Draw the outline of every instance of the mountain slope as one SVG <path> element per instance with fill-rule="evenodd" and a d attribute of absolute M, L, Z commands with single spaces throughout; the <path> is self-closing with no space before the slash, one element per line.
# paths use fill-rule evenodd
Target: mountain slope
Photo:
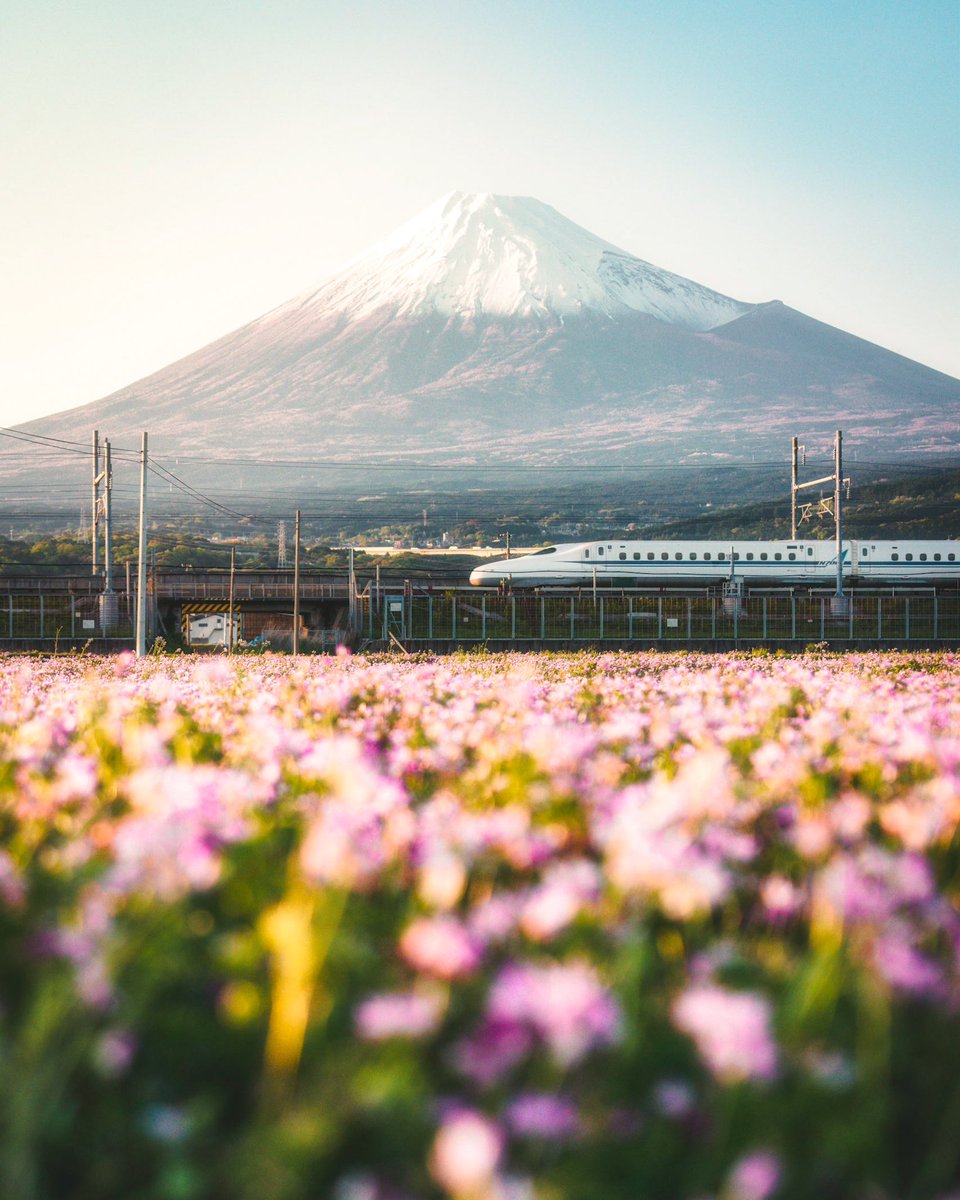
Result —
<path fill-rule="evenodd" d="M 828 442 L 836 426 L 882 453 L 951 450 L 960 418 L 960 382 L 773 302 L 754 306 L 735 300 L 627 254 L 530 198 L 453 193 L 352 262 L 321 286 L 113 396 L 22 428 L 85 440 L 94 426 L 130 446 L 144 427 L 159 451 L 216 455 L 316 456 L 344 461 L 403 456 L 481 466 L 490 463 L 658 462 L 697 455 L 785 457 L 791 435 Z"/>

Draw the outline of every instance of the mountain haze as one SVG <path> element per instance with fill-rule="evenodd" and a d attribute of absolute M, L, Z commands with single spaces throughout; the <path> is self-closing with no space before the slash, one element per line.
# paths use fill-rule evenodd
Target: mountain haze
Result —
<path fill-rule="evenodd" d="M 620 250 L 533 198 L 451 193 L 316 288 L 170 366 L 104 399 L 21 427 L 32 432 L 86 440 L 95 426 L 118 444 L 134 445 L 143 428 L 158 452 L 275 457 L 460 462 L 477 470 L 506 461 L 530 464 L 630 463 L 787 456 L 791 435 L 826 446 L 839 426 L 852 444 L 870 445 L 878 457 L 908 452 L 944 454 L 956 448 L 960 409 L 960 382 L 774 302 L 752 304 L 733 299 Z"/>

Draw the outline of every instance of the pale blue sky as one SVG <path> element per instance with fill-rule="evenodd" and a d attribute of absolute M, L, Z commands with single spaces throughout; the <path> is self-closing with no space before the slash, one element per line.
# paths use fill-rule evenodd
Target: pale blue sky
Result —
<path fill-rule="evenodd" d="M 0 424 L 10 424 L 98 398 L 172 361 L 320 281 L 325 275 L 450 189 L 531 194 L 628 251 L 745 301 L 779 300 L 954 375 L 960 374 L 960 8 L 956 0 L 675 0 L 516 2 L 261 0 L 0 0 Z"/>

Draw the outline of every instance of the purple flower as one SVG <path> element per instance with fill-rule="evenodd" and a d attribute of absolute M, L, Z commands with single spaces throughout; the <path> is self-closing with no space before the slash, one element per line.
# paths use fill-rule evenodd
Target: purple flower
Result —
<path fill-rule="evenodd" d="M 672 1008 L 672 1017 L 677 1028 L 692 1037 L 712 1073 L 723 1082 L 728 1083 L 746 1080 L 770 1080 L 775 1076 L 777 1068 L 777 1054 L 770 1028 L 770 1004 L 765 998 L 755 993 L 730 991 L 712 984 L 694 984 L 678 997 Z"/>
<path fill-rule="evenodd" d="M 506 1122 L 512 1132 L 520 1136 L 540 1138 L 547 1140 L 560 1140 L 577 1135 L 581 1127 L 580 1117 L 575 1105 L 551 1093 L 523 1093 L 515 1098 L 506 1109 Z"/>
<path fill-rule="evenodd" d="M 489 1086 L 498 1080 L 529 1053 L 533 1045 L 533 1036 L 528 1029 L 511 1021 L 494 1021 L 486 1020 L 474 1034 L 463 1039 L 455 1048 L 454 1060 L 458 1069 L 480 1086 Z"/>
<path fill-rule="evenodd" d="M 574 962 L 541 966 L 512 964 L 503 968 L 491 988 L 488 998 L 487 1015 L 494 1022 L 517 1025 L 531 1030 L 545 1043 L 558 1061 L 567 1067 L 578 1061 L 593 1047 L 612 1043 L 618 1040 L 621 1030 L 621 1013 L 617 1003 L 602 986 L 593 968 L 584 963 Z"/>
<path fill-rule="evenodd" d="M 904 992 L 930 995 L 939 991 L 942 980 L 941 967 L 911 946 L 906 930 L 897 926 L 888 929 L 875 940 L 872 953 L 874 963 L 879 973 L 890 986 Z"/>

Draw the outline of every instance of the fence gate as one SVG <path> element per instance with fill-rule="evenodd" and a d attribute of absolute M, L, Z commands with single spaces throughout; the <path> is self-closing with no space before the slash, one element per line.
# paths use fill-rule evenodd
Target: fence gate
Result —
<path fill-rule="evenodd" d="M 398 639 L 404 638 L 406 634 L 406 608 L 404 595 L 386 595 L 384 606 L 384 630 L 383 635 L 385 640 L 389 638 L 391 634 Z"/>

